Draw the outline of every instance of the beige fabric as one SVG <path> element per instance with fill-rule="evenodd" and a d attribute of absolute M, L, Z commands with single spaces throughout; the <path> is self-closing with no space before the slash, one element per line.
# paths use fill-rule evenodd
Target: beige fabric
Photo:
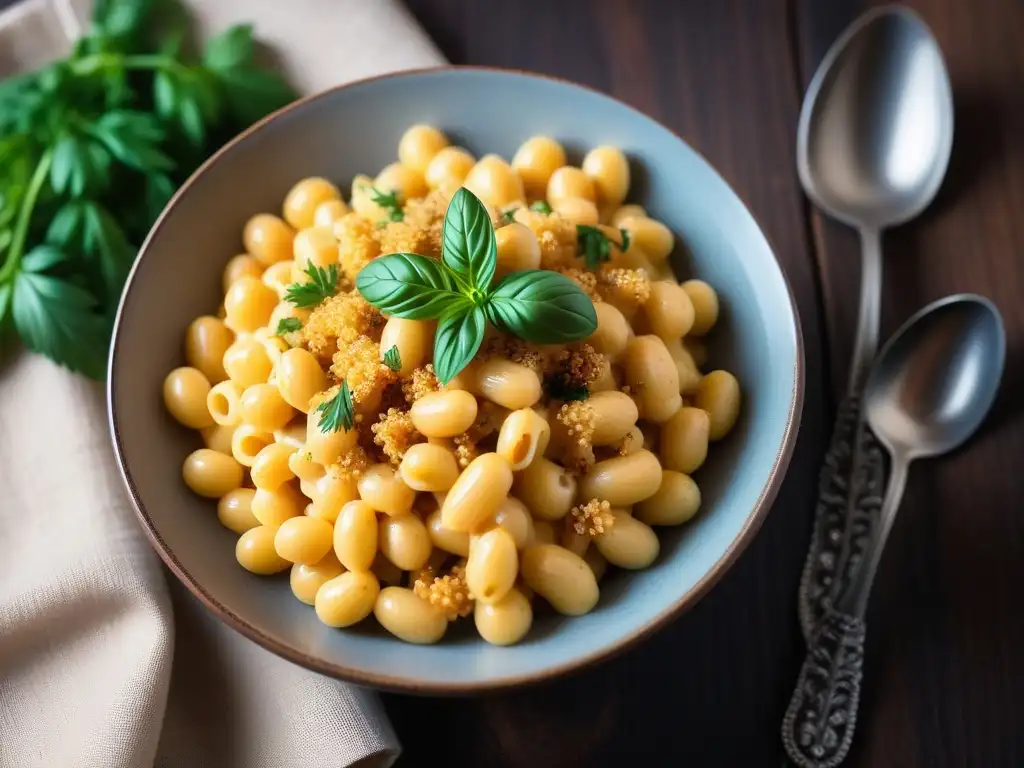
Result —
<path fill-rule="evenodd" d="M 116 474 L 107 432 L 102 388 L 33 355 L 7 353 L 0 368 L 0 768 L 117 768 L 155 765 L 159 768 L 306 768 L 392 765 L 399 745 L 375 694 L 295 667 L 245 639 L 215 620 L 164 570 L 142 534 Z M 294 81 L 304 92 L 383 71 L 440 63 L 440 55 L 402 8 L 390 0 L 190 0 L 205 32 L 216 31 L 236 21 L 253 20 L 259 33 L 281 56 Z M 62 51 L 88 0 L 30 0 L 0 15 L 0 76 L 37 64 Z"/>

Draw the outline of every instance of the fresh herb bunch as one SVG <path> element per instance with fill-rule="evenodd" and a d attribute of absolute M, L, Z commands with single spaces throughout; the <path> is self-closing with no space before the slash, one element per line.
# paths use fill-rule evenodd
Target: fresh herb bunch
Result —
<path fill-rule="evenodd" d="M 483 204 L 465 188 L 459 188 L 447 209 L 442 231 L 442 260 L 438 261 L 418 254 L 398 253 L 379 257 L 362 269 L 355 280 L 357 289 L 367 301 L 391 317 L 421 320 L 439 318 L 434 347 L 435 374 L 442 384 L 448 383 L 473 359 L 483 340 L 486 323 L 531 342 L 543 344 L 565 343 L 585 338 L 596 330 L 597 318 L 592 302 L 575 283 L 559 273 L 545 270 L 529 270 L 511 273 L 491 287 L 497 264 L 497 250 L 493 225 Z"/>
<path fill-rule="evenodd" d="M 622 252 L 626 252 L 630 245 L 629 232 L 624 229 L 620 229 L 621 243 L 615 243 L 598 227 L 586 225 L 577 225 L 577 242 L 579 255 L 583 257 L 588 269 L 595 270 L 600 264 L 609 260 L 611 256 L 611 247 L 613 243 L 619 247 Z"/>
<path fill-rule="evenodd" d="M 171 0 L 97 0 L 90 31 L 76 42 L 71 55 L 38 71 L 5 80 L 0 87 L 0 328 L 12 328 L 26 346 L 69 368 L 102 379 L 117 302 L 138 246 L 175 190 L 209 154 L 244 127 L 295 98 L 283 79 L 254 65 L 252 27 L 241 24 L 210 40 L 197 61 L 184 53 L 185 13 Z"/>

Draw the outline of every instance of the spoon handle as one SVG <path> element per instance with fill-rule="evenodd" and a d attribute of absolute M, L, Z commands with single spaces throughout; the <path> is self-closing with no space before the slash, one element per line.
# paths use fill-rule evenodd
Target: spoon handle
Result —
<path fill-rule="evenodd" d="M 907 460 L 898 454 L 894 458 L 891 477 L 881 509 L 878 526 L 873 532 L 844 592 L 838 596 L 834 607 L 827 608 L 814 639 L 808 643 L 807 653 L 789 706 L 783 721 L 782 736 L 784 745 L 791 758 L 802 768 L 835 768 L 846 758 L 854 733 L 863 671 L 865 627 L 864 617 L 872 583 L 890 530 L 903 495 L 907 474 Z"/>
<path fill-rule="evenodd" d="M 857 575 L 858 565 L 865 557 L 881 504 L 881 494 L 885 484 L 886 466 L 884 450 L 863 423 L 859 396 L 851 393 L 840 405 L 830 445 L 821 470 L 811 545 L 801 578 L 798 603 L 800 623 L 806 642 L 811 643 L 824 619 L 841 595 L 848 593 Z"/>
<path fill-rule="evenodd" d="M 855 727 L 862 678 L 866 627 L 862 618 L 829 609 L 823 619 L 817 634 L 811 642 L 782 725 L 782 738 L 785 749 L 795 764 L 801 768 L 836 768 L 845 758 L 851 745 Z"/>

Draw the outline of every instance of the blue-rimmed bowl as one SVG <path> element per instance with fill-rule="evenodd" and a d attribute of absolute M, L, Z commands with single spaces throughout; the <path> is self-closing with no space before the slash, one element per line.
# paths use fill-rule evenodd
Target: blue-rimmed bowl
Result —
<path fill-rule="evenodd" d="M 299 664 L 362 684 L 427 693 L 462 693 L 537 682 L 587 666 L 626 648 L 691 607 L 721 577 L 755 535 L 779 487 L 795 441 L 802 400 L 802 350 L 798 319 L 786 280 L 760 228 L 738 197 L 702 157 L 665 127 L 617 100 L 574 84 L 525 73 L 457 67 L 394 74 L 358 82 L 308 97 L 264 120 L 219 151 L 179 191 L 155 225 L 130 276 L 121 305 L 111 353 L 108 393 L 113 444 L 129 491 L 153 545 L 176 576 L 219 617 L 257 643 Z M 181 482 L 181 460 L 196 447 L 196 436 L 177 426 L 164 412 L 160 394 L 164 375 L 182 362 L 182 334 L 193 317 L 213 311 L 221 300 L 221 274 L 226 260 L 239 251 L 242 226 L 254 212 L 277 210 L 289 186 L 302 177 L 321 174 L 347 187 L 356 173 L 373 173 L 394 160 L 398 138 L 410 124 L 433 123 L 478 156 L 491 151 L 507 157 L 529 136 L 543 133 L 561 139 L 576 162 L 593 145 L 621 146 L 631 160 L 635 178 L 630 197 L 675 231 L 679 244 L 673 258 L 679 277 L 699 276 L 719 290 L 723 308 L 721 322 L 709 338 L 712 365 L 735 372 L 745 393 L 741 419 L 727 439 L 715 445 L 696 477 L 704 495 L 700 515 L 685 527 L 661 530 L 662 554 L 649 570 L 607 576 L 597 609 L 580 618 L 540 615 L 526 641 L 510 648 L 491 647 L 470 631 L 449 633 L 439 646 L 409 646 L 373 627 L 341 632 L 321 624 L 312 610 L 292 597 L 287 578 L 258 578 L 239 568 L 234 557 L 235 536 L 218 524 L 213 503 L 194 497 Z"/>

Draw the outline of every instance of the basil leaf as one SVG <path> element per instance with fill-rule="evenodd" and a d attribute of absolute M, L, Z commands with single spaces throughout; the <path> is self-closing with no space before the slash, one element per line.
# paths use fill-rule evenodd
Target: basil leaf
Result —
<path fill-rule="evenodd" d="M 404 319 L 431 319 L 439 317 L 448 306 L 465 298 L 455 291 L 451 277 L 440 262 L 417 254 L 409 253 L 397 253 L 374 259 L 359 272 L 356 281 L 357 290 L 371 304 L 387 315 Z"/>
<path fill-rule="evenodd" d="M 495 273 L 497 254 L 495 237 L 492 223 L 485 207 L 471 192 L 461 187 L 454 196 L 446 212 L 442 234 L 442 255 L 444 264 L 455 273 L 465 293 L 472 289 L 483 291 L 488 289 Z"/>
<path fill-rule="evenodd" d="M 573 281 L 561 274 L 545 270 L 528 270 L 508 274 L 491 293 L 485 306 L 487 318 L 497 328 L 531 342 L 543 344 L 563 343 L 583 339 L 591 335 L 597 328 L 596 312 L 590 299 Z"/>
<path fill-rule="evenodd" d="M 441 316 L 435 336 L 434 353 L 434 364 L 436 377 L 442 385 L 446 384 L 468 365 L 479 349 L 483 340 L 486 322 L 484 310 L 480 306 L 475 306 L 467 299 L 461 298 L 458 303 L 449 307 Z"/>

